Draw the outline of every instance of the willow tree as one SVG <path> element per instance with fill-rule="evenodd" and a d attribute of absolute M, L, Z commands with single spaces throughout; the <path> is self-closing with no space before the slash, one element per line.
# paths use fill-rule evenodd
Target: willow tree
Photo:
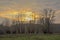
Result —
<path fill-rule="evenodd" d="M 49 34 L 49 29 L 51 24 L 53 23 L 54 19 L 55 15 L 54 17 L 55 11 L 55 10 L 49 8 L 45 8 L 47 9 L 44 9 L 44 17 L 45 21 L 44 19 L 44 25 L 46 29 L 45 28 L 45 32 L 48 32 Z"/>

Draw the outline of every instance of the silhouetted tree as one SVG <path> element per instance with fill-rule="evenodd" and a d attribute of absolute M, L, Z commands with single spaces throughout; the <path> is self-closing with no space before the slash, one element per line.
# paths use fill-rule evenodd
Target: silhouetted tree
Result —
<path fill-rule="evenodd" d="M 51 24 L 52 24 L 54 20 L 54 18 L 55 10 L 48 8 L 46 9 L 44 9 L 44 20 L 45 18 L 44 23 L 45 21 L 44 25 L 45 23 L 45 29 L 46 27 L 45 31 L 49 32 L 50 23 Z"/>

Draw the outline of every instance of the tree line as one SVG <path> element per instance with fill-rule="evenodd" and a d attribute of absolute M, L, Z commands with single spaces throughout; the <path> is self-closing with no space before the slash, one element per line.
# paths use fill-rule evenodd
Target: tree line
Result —
<path fill-rule="evenodd" d="M 53 14 L 55 14 L 55 10 L 54 10 L 50 8 L 47 8 L 43 9 L 43 18 L 40 19 L 40 24 L 35 24 L 31 23 L 31 20 L 29 24 L 24 24 L 19 22 L 19 15 L 18 17 L 18 21 L 13 21 L 12 24 L 13 22 L 12 26 L 8 27 L 9 26 L 5 26 L 5 28 L 2 23 L 0 26 L 0 32 L 2 33 L 3 31 L 4 34 L 9 33 L 13 34 L 14 33 L 18 34 L 21 33 L 36 33 L 34 34 L 42 32 L 43 33 L 50 33 L 49 29 L 51 25 L 52 23 L 53 25 L 55 15 Z M 4 29 L 7 27 L 9 29 L 5 31 Z M 8 19 L 7 21 L 7 25 L 8 25 Z M 15 28 L 14 32 L 13 29 L 14 27 Z M 2 31 L 1 32 L 1 30 L 2 30 Z M 7 32 L 6 33 L 6 31 L 7 31 Z M 12 28 L 12 27 L 13 27 L 13 28 Z"/>

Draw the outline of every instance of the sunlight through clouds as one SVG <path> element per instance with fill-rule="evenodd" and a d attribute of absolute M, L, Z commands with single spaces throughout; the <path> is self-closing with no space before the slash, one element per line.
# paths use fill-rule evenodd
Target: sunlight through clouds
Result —
<path fill-rule="evenodd" d="M 17 12 L 21 11 L 21 9 L 27 8 L 28 9 L 29 8 L 33 10 L 31 11 L 35 11 L 40 13 L 40 10 L 45 8 L 49 8 L 49 7 L 57 10 L 57 13 L 59 9 L 60 11 L 60 0 L 0 0 L 0 14 L 3 15 L 7 14 L 7 17 L 9 15 L 10 17 L 12 13 L 12 16 L 14 13 L 14 16 Z M 55 15 L 58 16 L 59 14 L 59 17 L 54 18 L 60 20 L 59 18 L 60 16 L 59 12 L 58 14 Z M 11 14 L 10 15 L 10 13 L 11 13 Z M 5 17 L 6 17 L 6 16 L 5 15 Z M 56 20 L 56 22 L 57 22 L 57 21 Z M 59 22 L 60 22 L 60 21 L 59 20 Z"/>

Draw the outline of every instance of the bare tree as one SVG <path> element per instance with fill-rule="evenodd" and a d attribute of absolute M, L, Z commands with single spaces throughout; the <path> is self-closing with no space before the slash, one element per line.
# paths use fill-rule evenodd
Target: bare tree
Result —
<path fill-rule="evenodd" d="M 44 24 L 46 28 L 45 31 L 49 33 L 49 28 L 51 23 L 52 24 L 54 20 L 54 18 L 55 10 L 48 8 L 46 9 L 44 9 L 44 20 L 45 18 L 44 22 L 46 22 Z"/>

